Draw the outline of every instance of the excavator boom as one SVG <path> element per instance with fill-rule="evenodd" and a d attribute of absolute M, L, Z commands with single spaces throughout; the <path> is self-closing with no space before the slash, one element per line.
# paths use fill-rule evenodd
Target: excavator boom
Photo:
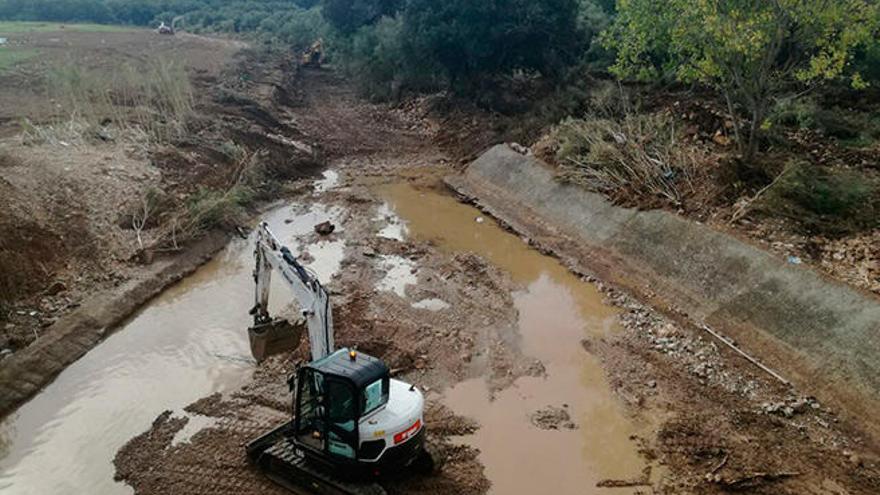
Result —
<path fill-rule="evenodd" d="M 273 270 L 281 275 L 282 282 L 290 288 L 308 328 L 308 333 L 312 362 L 331 354 L 334 350 L 332 312 L 328 294 L 315 275 L 299 263 L 287 247 L 283 246 L 269 228 L 268 223 L 262 222 L 258 228 L 255 252 L 255 262 L 254 278 L 256 283 L 255 304 L 251 312 L 254 318 L 254 325 L 249 333 L 253 352 L 262 356 L 253 356 L 259 361 L 271 354 L 286 350 L 277 345 L 270 349 L 267 341 L 278 342 L 291 332 L 290 328 L 281 321 L 273 320 L 268 309 Z"/>

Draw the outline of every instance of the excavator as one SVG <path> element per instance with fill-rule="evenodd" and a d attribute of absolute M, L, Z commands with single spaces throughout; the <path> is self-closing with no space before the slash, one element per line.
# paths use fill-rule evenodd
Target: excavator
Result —
<path fill-rule="evenodd" d="M 272 274 L 276 273 L 293 294 L 308 331 L 311 362 L 298 367 L 287 383 L 293 395 L 292 419 L 250 442 L 245 448 L 249 460 L 275 482 L 295 492 L 342 495 L 383 495 L 385 491 L 378 482 L 389 477 L 395 478 L 407 472 L 431 472 L 434 462 L 425 449 L 424 401 L 422 393 L 413 385 L 391 378 L 388 366 L 381 360 L 348 348 L 335 349 L 332 316 L 329 294 L 312 271 L 300 264 L 263 221 L 257 231 L 255 251 L 255 305 L 251 312 L 255 323 L 248 331 L 253 356 L 259 361 L 281 348 L 299 340 L 295 326 L 285 320 L 271 317 L 268 308 Z"/>

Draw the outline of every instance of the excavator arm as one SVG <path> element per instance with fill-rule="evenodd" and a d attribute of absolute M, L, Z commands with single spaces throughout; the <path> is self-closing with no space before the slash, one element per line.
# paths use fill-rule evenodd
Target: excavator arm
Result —
<path fill-rule="evenodd" d="M 251 311 L 254 318 L 254 325 L 249 332 L 254 357 L 260 360 L 276 352 L 266 351 L 267 347 L 258 343 L 255 347 L 255 339 L 266 341 L 278 341 L 293 334 L 293 330 L 271 317 L 268 308 L 273 271 L 279 273 L 281 281 L 289 287 L 307 324 L 312 362 L 329 355 L 334 351 L 334 342 L 332 314 L 328 293 L 314 274 L 299 263 L 287 247 L 283 245 L 271 231 L 267 223 L 263 222 L 258 228 L 255 251 L 255 263 L 254 278 L 256 283 L 255 298 L 255 305 Z"/>

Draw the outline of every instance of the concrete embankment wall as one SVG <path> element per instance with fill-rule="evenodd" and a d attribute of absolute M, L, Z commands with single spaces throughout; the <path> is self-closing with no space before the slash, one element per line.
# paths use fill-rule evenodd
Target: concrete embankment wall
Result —
<path fill-rule="evenodd" d="M 871 414 L 880 400 L 880 299 L 829 279 L 806 267 L 797 266 L 731 236 L 663 211 L 639 211 L 613 206 L 600 195 L 557 181 L 552 169 L 536 159 L 518 154 L 503 144 L 489 150 L 469 166 L 463 175 L 446 179 L 448 185 L 541 246 L 553 251 L 571 266 L 602 276 L 661 306 L 730 334 L 747 350 L 788 375 L 804 393 L 819 389 L 845 403 L 849 412 Z"/>

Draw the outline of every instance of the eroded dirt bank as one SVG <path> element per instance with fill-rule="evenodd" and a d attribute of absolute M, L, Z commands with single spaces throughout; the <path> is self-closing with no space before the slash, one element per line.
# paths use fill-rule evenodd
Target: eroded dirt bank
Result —
<path fill-rule="evenodd" d="M 0 416 L 5 415 L 51 380 L 59 372 L 113 331 L 122 321 L 152 297 L 209 259 L 234 233 L 244 209 L 278 197 L 298 194 L 287 188 L 289 180 L 317 175 L 321 162 L 320 144 L 294 118 L 302 102 L 298 92 L 297 69 L 284 54 L 254 51 L 241 42 L 184 35 L 168 39 L 146 30 L 120 33 L 39 33 L 23 35 L 16 43 L 37 47 L 46 54 L 41 60 L 0 77 L 18 96 L 6 111 L 27 117 L 25 130 L 11 119 L 0 119 L 0 297 Z M 73 62 L 87 76 L 114 74 L 116 66 L 141 70 L 171 61 L 182 65 L 193 92 L 192 110 L 186 116 L 187 135 L 159 143 L 145 139 L 113 113 L 100 128 L 82 130 L 61 105 L 46 105 L 45 86 L 54 74 Z M 246 177 L 253 183 L 245 192 L 240 186 Z M 247 202 L 231 199 L 247 196 Z"/>
<path fill-rule="evenodd" d="M 314 233 L 288 240 L 298 246 L 320 243 L 300 254 L 304 260 L 320 259 L 343 244 L 339 275 L 325 281 L 333 293 L 337 341 L 383 358 L 401 376 L 427 391 L 426 419 L 442 465 L 437 475 L 385 485 L 390 493 L 462 493 L 509 492 L 516 482 L 536 475 L 529 469 L 510 470 L 510 451 L 498 453 L 494 441 L 531 442 L 558 434 L 558 451 L 551 440 L 538 455 L 583 472 L 563 484 L 557 493 L 811 493 L 876 493 L 880 488 L 877 448 L 859 433 L 859 423 L 809 397 L 810 390 L 791 391 L 694 328 L 681 314 L 673 320 L 622 292 L 592 278 L 521 260 L 529 258 L 525 242 L 506 246 L 495 236 L 470 238 L 442 233 L 450 218 L 440 178 L 452 171 L 445 153 L 431 144 L 430 126 L 414 126 L 400 113 L 358 102 L 344 84 L 327 73 L 313 73 L 303 88 L 314 111 L 308 116 L 335 145 L 332 169 L 341 177 L 335 187 L 320 188 L 312 201 L 336 212 L 337 232 L 322 240 Z M 150 429 L 126 445 L 115 458 L 117 476 L 141 493 L 282 493 L 247 465 L 241 448 L 251 438 L 288 418 L 290 398 L 284 382 L 297 361 L 306 357 L 304 344 L 293 355 L 276 357 L 256 368 L 249 382 L 236 391 L 207 397 L 188 406 L 186 418 L 172 411 L 158 416 Z M 175 435 L 193 421 L 190 417 L 205 417 L 209 423 L 184 442 L 174 443 Z M 583 373 L 581 382 L 551 388 L 565 374 L 563 361 Z M 474 208 L 454 222 L 493 223 Z M 611 452 L 620 453 L 615 464 L 617 471 L 592 461 Z M 575 329 L 563 332 L 564 353 L 543 330 Z M 560 286 L 566 289 L 553 298 L 541 299 L 542 290 Z M 570 440 L 584 446 L 579 456 L 568 451 Z M 571 326 L 566 315 L 593 315 Z M 417 219 L 437 214 L 436 226 Z M 537 279 L 526 273 L 537 265 Z M 290 209 L 292 219 L 302 210 Z M 583 333 L 573 346 L 571 337 Z"/>

